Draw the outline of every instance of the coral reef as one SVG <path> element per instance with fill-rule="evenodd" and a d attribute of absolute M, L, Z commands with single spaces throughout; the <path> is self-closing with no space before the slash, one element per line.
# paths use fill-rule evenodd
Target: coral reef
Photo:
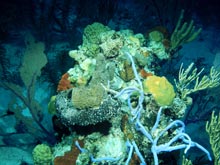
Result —
<path fill-rule="evenodd" d="M 0 140 L 1 164 L 69 165 L 73 164 L 82 165 L 138 165 L 181 164 L 185 165 L 200 164 L 220 164 L 220 116 L 219 111 L 220 81 L 218 43 L 217 35 L 218 29 L 211 25 L 203 24 L 204 19 L 209 23 L 213 21 L 217 26 L 220 14 L 210 15 L 209 11 L 219 9 L 209 3 L 203 3 L 195 1 L 149 0 L 134 1 L 114 0 L 87 1 L 73 0 L 53 0 L 41 1 L 27 1 L 18 7 L 19 2 L 2 1 L 0 6 L 2 13 L 0 17 L 0 77 L 1 96 L 0 115 Z M 187 21 L 187 16 L 191 11 L 195 19 L 205 31 L 196 44 L 188 44 L 184 50 L 179 52 L 183 45 L 196 39 L 201 32 L 202 28 L 196 28 L 193 20 Z M 182 56 L 195 48 L 199 53 L 189 57 Z M 184 9 L 177 18 L 180 7 L 185 8 L 187 13 L 184 19 Z M 26 32 L 29 29 L 36 38 Z M 179 67 L 181 59 L 184 63 Z M 190 63 L 187 68 L 182 67 Z M 198 16 L 204 14 L 204 18 Z M 210 139 L 210 145 L 208 141 L 208 135 Z M 193 134 L 195 130 L 199 133 Z"/>
<path fill-rule="evenodd" d="M 77 158 L 80 153 L 80 150 L 73 144 L 76 142 L 73 142 L 72 146 L 70 151 L 65 152 L 63 156 L 56 156 L 53 163 L 55 164 L 53 165 L 76 165 Z M 79 145 L 83 147 L 84 145 L 82 140 L 76 140 L 81 144 Z"/>
<path fill-rule="evenodd" d="M 98 163 L 102 161 L 105 161 L 110 162 L 113 164 L 122 164 L 126 154 L 127 154 L 124 137 L 119 128 L 111 128 L 117 130 L 110 130 L 109 135 L 105 136 L 104 136 L 99 133 L 94 133 L 90 135 L 85 139 L 84 144 L 84 148 L 82 152 L 82 155 L 79 155 L 77 162 L 78 165 L 83 165 L 86 158 L 89 163 L 91 158 L 93 163 Z M 89 154 L 94 153 L 92 156 Z M 104 147 L 103 144 L 107 144 Z M 80 145 L 81 149 L 83 146 Z M 96 151 L 95 153 L 93 152 Z"/>
<path fill-rule="evenodd" d="M 80 165 L 89 164 L 98 164 L 102 165 L 107 164 L 123 164 L 127 165 L 132 164 L 151 164 L 158 165 L 161 161 L 159 155 L 162 153 L 168 156 L 170 151 L 174 152 L 183 149 L 185 155 L 193 147 L 198 148 L 201 152 L 206 154 L 206 160 L 211 161 L 212 159 L 208 150 L 201 145 L 191 139 L 190 135 L 185 132 L 186 125 L 181 119 L 184 115 L 188 106 L 192 104 L 192 99 L 188 95 L 193 92 L 187 84 L 195 80 L 195 91 L 218 86 L 219 74 L 213 67 L 210 71 L 210 75 L 202 78 L 200 83 L 198 78 L 201 72 L 197 73 L 197 70 L 191 70 L 192 66 L 185 70 L 180 66 L 179 79 L 175 81 L 177 92 L 174 90 L 174 86 L 167 80 L 166 75 L 160 77 L 155 74 L 155 62 L 170 58 L 170 46 L 166 47 L 163 42 L 167 39 L 168 35 L 159 30 L 152 30 L 148 35 L 148 40 L 141 34 L 135 34 L 130 30 L 126 30 L 116 31 L 98 23 L 95 23 L 85 28 L 83 40 L 83 44 L 79 46 L 77 50 L 72 50 L 68 53 L 76 62 L 75 66 L 67 71 L 69 75 L 68 79 L 75 87 L 58 93 L 55 100 L 56 114 L 60 122 L 74 132 L 74 127 L 80 126 L 82 128 L 95 128 L 99 124 L 103 125 L 100 131 L 96 130 L 83 135 L 83 145 L 75 141 L 75 146 L 80 152 L 76 160 L 76 164 Z M 110 125 L 106 133 L 103 132 L 104 126 L 103 121 L 108 121 Z M 76 133 L 76 139 L 81 136 Z M 96 28 L 99 33 L 94 32 Z M 191 161 L 183 160 L 187 163 Z"/>
<path fill-rule="evenodd" d="M 155 31 L 151 31 L 148 35 L 148 41 L 149 39 L 148 46 L 148 51 L 152 52 L 150 53 L 155 53 L 156 56 L 161 60 L 168 59 L 170 56 L 169 52 L 167 50 L 166 46 L 164 44 L 164 38 L 165 36 L 160 31 L 154 30 Z"/>

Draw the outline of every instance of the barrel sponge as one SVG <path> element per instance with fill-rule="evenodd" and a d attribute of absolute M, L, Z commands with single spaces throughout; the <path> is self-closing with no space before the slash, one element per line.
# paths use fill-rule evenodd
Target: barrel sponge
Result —
<path fill-rule="evenodd" d="M 159 77 L 154 75 L 155 76 L 150 76 L 146 79 L 145 79 L 143 83 L 144 91 L 144 92 L 152 94 L 153 98 L 154 98 L 158 105 L 162 106 L 166 106 L 171 105 L 175 96 L 175 94 L 173 86 L 163 75 L 163 77 Z"/>
<path fill-rule="evenodd" d="M 40 144 L 36 146 L 35 147 L 33 150 L 32 154 L 34 162 L 34 165 L 51 165 L 52 158 L 52 154 L 51 150 L 49 146 L 45 144 Z"/>
<path fill-rule="evenodd" d="M 96 124 L 100 122 L 106 121 L 112 118 L 113 117 L 118 116 L 121 112 L 121 102 L 117 99 L 115 99 L 108 95 L 103 96 L 101 105 L 99 105 L 99 107 L 94 108 L 76 109 L 71 98 L 71 94 L 73 89 L 60 92 L 58 94 L 56 97 L 56 104 L 57 114 L 56 114 L 62 123 L 68 127 L 74 125 L 82 125 L 80 126 L 92 125 Z M 87 98 L 84 98 L 85 100 L 84 99 L 85 103 Z"/>
<path fill-rule="evenodd" d="M 73 106 L 78 109 L 96 108 L 98 108 L 101 104 L 103 100 L 105 90 L 104 89 L 101 85 L 93 85 L 91 86 L 85 86 L 81 87 L 73 88 L 72 93 L 72 98 Z"/>

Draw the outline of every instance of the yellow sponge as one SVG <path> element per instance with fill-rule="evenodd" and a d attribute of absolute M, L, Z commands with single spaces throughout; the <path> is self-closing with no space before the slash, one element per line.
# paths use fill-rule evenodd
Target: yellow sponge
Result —
<path fill-rule="evenodd" d="M 144 80 L 143 84 L 144 92 L 152 94 L 154 98 L 158 105 L 163 106 L 167 106 L 171 104 L 172 104 L 173 100 L 175 96 L 175 94 L 174 89 L 172 85 L 164 76 L 162 77 L 157 76 L 153 75 L 154 76 L 150 76 L 145 80 Z"/>

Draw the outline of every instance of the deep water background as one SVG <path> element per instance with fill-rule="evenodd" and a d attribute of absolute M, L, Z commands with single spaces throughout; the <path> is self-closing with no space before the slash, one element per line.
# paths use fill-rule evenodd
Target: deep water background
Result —
<path fill-rule="evenodd" d="M 31 151 L 36 144 L 46 142 L 53 146 L 55 140 L 55 133 L 52 122 L 52 115 L 47 112 L 47 105 L 52 95 L 56 94 L 56 88 L 59 80 L 64 73 L 75 64 L 68 54 L 69 50 L 76 49 L 82 42 L 82 37 L 83 29 L 89 24 L 95 22 L 99 22 L 115 30 L 130 29 L 137 33 L 141 33 L 145 34 L 151 29 L 157 26 L 166 27 L 170 35 L 175 27 L 181 9 L 185 9 L 185 21 L 194 20 L 196 27 L 204 29 L 197 39 L 190 43 L 183 45 L 181 49 L 177 52 L 176 56 L 166 61 L 160 63 L 161 71 L 158 73 L 167 77 L 170 79 L 177 78 L 179 66 L 183 62 L 185 67 L 193 61 L 198 69 L 205 68 L 205 73 L 208 73 L 210 67 L 214 65 L 220 71 L 220 6 L 218 0 L 112 0 L 17 0 L 0 1 L 0 3 L 0 75 L 1 79 L 0 88 L 0 161 L 5 165 L 13 165 L 25 163 L 32 164 Z M 34 125 L 31 117 L 29 124 L 33 124 L 33 131 L 15 114 L 14 109 L 19 108 L 22 110 L 21 115 L 30 116 L 26 107 L 21 104 L 22 102 L 11 91 L 1 87 L 3 82 L 12 83 L 24 88 L 24 84 L 20 77 L 19 69 L 22 64 L 23 55 L 25 50 L 25 44 L 24 39 L 27 32 L 32 33 L 36 40 L 45 43 L 45 52 L 48 62 L 43 69 L 39 78 L 36 82 L 36 91 L 34 97 L 40 105 L 42 110 L 40 120 L 52 137 L 45 136 L 45 132 L 37 132 L 38 126 Z M 189 107 L 184 120 L 187 126 L 188 133 L 198 142 L 207 148 L 210 148 L 209 144 L 208 137 L 205 131 L 205 121 L 209 120 L 212 110 L 220 112 L 220 88 L 216 88 L 218 89 L 202 91 L 193 95 L 194 104 Z M 196 151 L 190 153 L 193 158 Z"/>

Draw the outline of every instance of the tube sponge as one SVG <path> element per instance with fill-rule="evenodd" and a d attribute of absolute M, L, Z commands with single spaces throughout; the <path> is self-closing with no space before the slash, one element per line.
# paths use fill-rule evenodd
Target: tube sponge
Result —
<path fill-rule="evenodd" d="M 40 144 L 36 146 L 35 147 L 33 150 L 32 154 L 34 162 L 34 165 L 51 165 L 52 157 L 52 153 L 50 147 L 45 144 Z"/>
<path fill-rule="evenodd" d="M 157 103 L 158 105 L 163 106 L 167 106 L 171 104 L 172 104 L 173 100 L 175 96 L 174 88 L 173 87 L 171 83 L 163 76 L 164 77 L 160 77 L 153 75 L 155 76 L 150 76 L 146 79 L 144 80 L 143 84 L 144 92 L 152 94 L 152 95 Z"/>

